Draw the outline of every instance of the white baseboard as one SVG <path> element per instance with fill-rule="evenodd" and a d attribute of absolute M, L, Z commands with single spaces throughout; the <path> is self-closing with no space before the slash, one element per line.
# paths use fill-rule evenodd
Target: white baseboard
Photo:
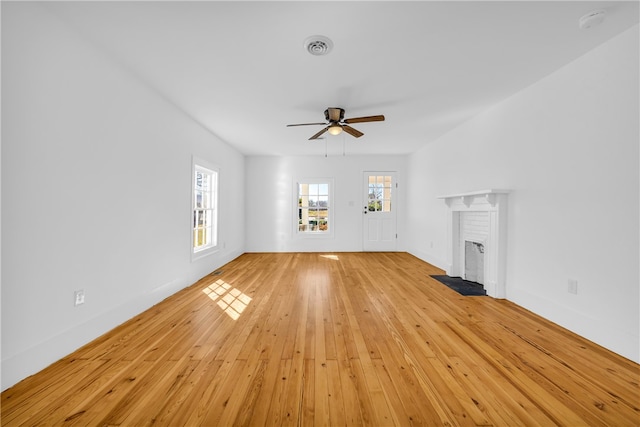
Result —
<path fill-rule="evenodd" d="M 141 313 L 184 288 L 196 282 L 201 276 L 194 278 L 178 278 L 161 285 L 145 294 L 139 295 L 119 306 L 113 308 L 29 348 L 2 360 L 0 369 L 1 375 L 1 387 L 3 391 L 29 376 L 38 372 L 114 328 Z M 232 252 L 225 255 L 218 260 L 212 271 L 220 267 L 241 255 L 244 252 Z"/>
<path fill-rule="evenodd" d="M 426 252 L 413 249 L 415 250 L 407 250 L 408 253 L 430 264 L 443 270 L 447 271 L 447 263 L 444 261 Z"/>
<path fill-rule="evenodd" d="M 2 360 L 2 391 L 12 386 L 23 379 L 38 372 L 119 325 L 139 314 L 190 284 L 184 280 L 176 279 L 143 295 L 139 295 L 119 306 L 113 308 L 44 341 L 6 359 Z"/>
<path fill-rule="evenodd" d="M 508 288 L 507 292 L 508 300 L 514 303 L 595 343 L 636 363 L 640 363 L 640 340 L 638 336 L 621 329 L 620 325 L 608 323 L 600 319 L 596 319 L 585 313 L 576 311 L 571 308 L 519 289 Z"/>

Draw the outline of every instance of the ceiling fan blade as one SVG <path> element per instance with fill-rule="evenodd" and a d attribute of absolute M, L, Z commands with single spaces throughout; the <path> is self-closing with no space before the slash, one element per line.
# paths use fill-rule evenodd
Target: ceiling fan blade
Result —
<path fill-rule="evenodd" d="M 300 126 L 317 125 L 325 125 L 328 123 L 323 122 L 321 123 L 312 123 L 294 124 L 290 124 L 286 125 L 287 127 Z"/>
<path fill-rule="evenodd" d="M 374 115 L 376 116 L 371 116 L 359 117 L 346 119 L 345 118 L 344 123 L 358 123 L 369 122 L 380 121 L 384 121 L 385 119 L 384 115 Z"/>
<path fill-rule="evenodd" d="M 344 131 L 357 138 L 362 137 L 360 136 L 364 135 L 363 133 L 347 125 L 343 125 L 342 127 Z"/>
<path fill-rule="evenodd" d="M 311 140 L 318 139 L 318 137 L 319 137 L 326 132 L 329 128 L 328 126 L 326 127 L 314 135 L 310 138 L 308 139 Z"/>

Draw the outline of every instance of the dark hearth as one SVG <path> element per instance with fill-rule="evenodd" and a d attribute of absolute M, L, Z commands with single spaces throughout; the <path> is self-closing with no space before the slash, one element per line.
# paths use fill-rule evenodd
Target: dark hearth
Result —
<path fill-rule="evenodd" d="M 431 277 L 437 280 L 458 293 L 465 296 L 482 296 L 486 295 L 486 291 L 482 285 L 478 283 L 465 280 L 459 277 L 452 277 L 445 275 L 432 275 Z"/>

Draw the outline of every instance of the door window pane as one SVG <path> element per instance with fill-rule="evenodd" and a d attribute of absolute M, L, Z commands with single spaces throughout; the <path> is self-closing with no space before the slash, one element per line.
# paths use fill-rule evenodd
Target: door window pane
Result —
<path fill-rule="evenodd" d="M 391 210 L 392 176 L 369 176 L 368 181 L 368 211 L 372 212 L 376 211 L 383 212 L 390 212 Z"/>

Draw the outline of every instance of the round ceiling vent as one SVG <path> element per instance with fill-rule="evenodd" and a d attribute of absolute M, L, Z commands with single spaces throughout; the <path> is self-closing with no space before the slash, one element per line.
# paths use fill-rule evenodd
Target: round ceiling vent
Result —
<path fill-rule="evenodd" d="M 579 25 L 580 29 L 588 29 L 592 27 L 596 26 L 602 23 L 605 17 L 606 12 L 603 10 L 594 10 L 582 16 L 579 20 Z"/>
<path fill-rule="evenodd" d="M 304 46 L 307 51 L 311 54 L 315 56 L 320 56 L 328 54 L 332 50 L 333 46 L 333 42 L 327 37 L 319 35 L 309 36 L 306 40 L 305 38 Z"/>

